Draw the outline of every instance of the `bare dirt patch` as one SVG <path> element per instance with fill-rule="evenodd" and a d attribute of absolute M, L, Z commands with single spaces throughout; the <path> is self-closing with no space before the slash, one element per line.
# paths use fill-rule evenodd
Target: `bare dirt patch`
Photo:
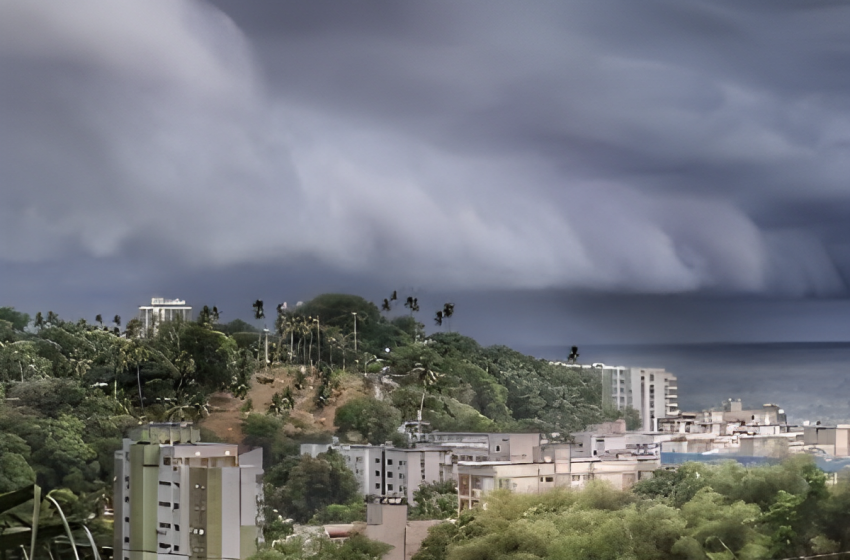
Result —
<path fill-rule="evenodd" d="M 317 375 L 308 375 L 304 388 L 300 390 L 294 389 L 293 382 L 297 368 L 278 367 L 256 373 L 252 379 L 251 386 L 245 401 L 240 400 L 225 392 L 216 393 L 210 397 L 209 403 L 214 411 L 199 424 L 210 430 L 227 443 L 242 443 L 244 436 L 241 427 L 244 414 L 241 409 L 249 398 L 255 413 L 265 413 L 268 409 L 274 394 L 288 387 L 292 389 L 295 400 L 295 405 L 284 428 L 287 435 L 294 436 L 317 432 L 335 432 L 334 420 L 337 408 L 350 400 L 367 394 L 363 378 L 356 374 L 348 374 L 341 379 L 339 388 L 334 391 L 329 404 L 322 408 L 317 408 L 314 401 L 315 389 L 319 382 Z M 256 380 L 257 375 L 274 378 L 273 383 L 261 383 Z"/>

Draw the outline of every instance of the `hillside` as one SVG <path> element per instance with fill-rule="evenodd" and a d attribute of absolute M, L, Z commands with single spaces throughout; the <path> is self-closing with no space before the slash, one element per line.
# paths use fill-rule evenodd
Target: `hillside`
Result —
<path fill-rule="evenodd" d="M 52 312 L 30 316 L 4 307 L 0 322 L 0 494 L 36 482 L 46 490 L 66 489 L 76 513 L 109 531 L 103 508 L 110 500 L 114 452 L 129 428 L 145 422 L 196 421 L 202 426 L 202 437 L 264 447 L 268 473 L 267 499 L 282 512 L 292 507 L 293 480 L 323 471 L 332 480 L 344 480 L 348 471 L 328 458 L 313 465 L 299 465 L 298 443 L 328 441 L 335 434 L 344 441 L 380 443 L 398 439 L 397 428 L 403 420 L 415 419 L 420 408 L 433 429 L 463 431 L 539 431 L 564 435 L 602 420 L 600 379 L 584 371 L 555 366 L 504 347 L 484 348 L 468 337 L 446 331 L 426 336 L 412 306 L 408 315 L 388 318 L 373 304 L 355 295 L 327 294 L 278 315 L 269 342 L 270 363 L 265 368 L 259 359 L 266 349 L 245 322 L 217 325 L 214 311 L 204 307 L 197 321 L 174 321 L 158 325 L 156 332 L 142 333 L 137 320 L 105 326 L 98 315 L 95 323 L 65 321 Z M 346 489 L 290 513 L 305 520 L 328 506 L 356 498 Z M 307 494 L 321 493 L 322 483 Z"/>

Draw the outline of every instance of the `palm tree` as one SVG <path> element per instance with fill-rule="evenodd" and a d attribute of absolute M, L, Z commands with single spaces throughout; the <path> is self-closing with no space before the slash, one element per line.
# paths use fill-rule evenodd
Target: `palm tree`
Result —
<path fill-rule="evenodd" d="M 120 328 L 121 324 L 121 316 L 116 314 L 113 319 L 113 323 L 117 326 L 116 327 Z"/>
<path fill-rule="evenodd" d="M 568 357 L 567 359 L 568 363 L 573 364 L 575 364 L 577 359 L 578 359 L 579 355 L 577 346 L 572 346 L 571 348 L 571 352 Z"/>
<path fill-rule="evenodd" d="M 254 303 L 252 306 L 254 310 L 254 315 L 256 320 L 259 320 L 265 317 L 264 310 L 264 306 L 263 301 L 258 299 Z"/>
<path fill-rule="evenodd" d="M 386 297 L 383 300 L 382 307 L 382 311 L 389 312 L 390 312 L 391 308 L 389 301 Z"/>
<path fill-rule="evenodd" d="M 37 312 L 34 320 L 34 327 L 40 330 L 44 325 L 44 319 L 42 314 L 39 310 L 39 312 Z"/>
<path fill-rule="evenodd" d="M 442 326 L 443 318 L 444 318 L 444 314 L 442 310 L 437 310 L 435 318 L 435 322 L 438 326 Z"/>
<path fill-rule="evenodd" d="M 97 314 L 95 319 L 98 324 L 102 327 L 103 325 L 103 321 L 102 316 L 101 314 Z"/>
<path fill-rule="evenodd" d="M 254 314 L 255 320 L 259 321 L 259 320 L 265 318 L 263 302 L 264 301 L 257 299 L 252 306 L 254 310 Z M 260 351 L 259 349 L 261 344 L 263 331 L 259 328 L 258 347 L 258 360 Z"/>
<path fill-rule="evenodd" d="M 444 318 L 448 320 L 453 316 L 454 310 L 454 303 L 448 302 L 444 304 L 444 307 L 442 313 Z M 449 329 L 451 332 L 451 326 L 449 320 Z"/>

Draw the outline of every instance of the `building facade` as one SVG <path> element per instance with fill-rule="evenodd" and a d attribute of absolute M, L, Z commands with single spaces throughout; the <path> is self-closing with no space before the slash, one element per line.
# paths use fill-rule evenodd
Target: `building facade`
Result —
<path fill-rule="evenodd" d="M 612 366 L 601 364 L 595 364 L 591 367 L 598 369 L 602 378 L 603 405 L 620 410 L 632 408 L 640 415 L 642 425 L 641 429 L 646 432 L 657 430 L 656 420 L 659 418 L 674 417 L 679 414 L 676 376 L 662 368 L 647 368 Z"/>
<path fill-rule="evenodd" d="M 136 429 L 115 454 L 114 511 L 114 560 L 173 560 L 198 559 L 243 560 L 256 552 L 261 533 L 262 469 L 262 448 L 238 455 L 238 445 L 201 443 L 198 429 L 187 423 L 148 424 Z"/>
<path fill-rule="evenodd" d="M 157 298 L 151 298 L 151 306 L 139 306 L 139 319 L 142 325 L 141 334 L 144 337 L 154 335 L 159 324 L 177 319 L 188 321 L 192 320 L 192 307 L 186 305 L 185 300 Z"/>
<path fill-rule="evenodd" d="M 450 450 L 438 447 L 420 446 L 408 449 L 396 448 L 390 445 L 326 444 L 302 444 L 300 453 L 314 455 L 332 449 L 343 456 L 347 466 L 354 474 L 359 490 L 363 495 L 390 498 L 406 498 L 409 503 L 414 504 L 413 493 L 423 484 L 438 482 L 450 479 L 451 473 L 451 465 Z"/>

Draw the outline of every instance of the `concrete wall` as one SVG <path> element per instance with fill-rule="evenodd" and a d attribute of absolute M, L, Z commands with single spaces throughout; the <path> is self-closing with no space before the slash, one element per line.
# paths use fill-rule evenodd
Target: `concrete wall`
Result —
<path fill-rule="evenodd" d="M 384 556 L 384 560 L 405 560 L 405 542 L 407 519 L 407 506 L 375 503 L 367 503 L 367 522 L 364 533 L 370 539 L 386 543 L 394 547 Z"/>

